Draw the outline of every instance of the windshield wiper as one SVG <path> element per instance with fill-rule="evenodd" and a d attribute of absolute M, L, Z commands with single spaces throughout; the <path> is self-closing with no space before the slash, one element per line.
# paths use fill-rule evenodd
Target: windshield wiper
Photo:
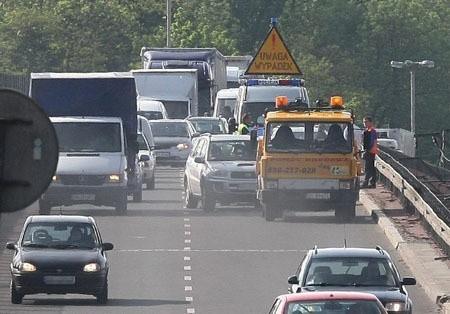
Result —
<path fill-rule="evenodd" d="M 27 247 L 42 248 L 46 248 L 50 247 L 47 245 L 34 243 L 31 243 L 22 245 L 23 247 Z"/>
<path fill-rule="evenodd" d="M 70 249 L 74 248 L 78 248 L 78 245 L 72 244 L 59 244 L 50 246 L 52 248 L 61 249 L 65 249 L 70 248 Z"/>

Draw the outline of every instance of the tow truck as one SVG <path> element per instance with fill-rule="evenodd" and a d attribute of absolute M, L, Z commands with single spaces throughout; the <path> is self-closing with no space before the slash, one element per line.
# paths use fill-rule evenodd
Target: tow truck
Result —
<path fill-rule="evenodd" d="M 278 96 L 275 108 L 268 109 L 265 114 L 263 136 L 258 136 L 255 131 L 251 135 L 252 140 L 257 147 L 257 160 L 256 169 L 258 181 L 257 186 L 257 197 L 262 206 L 262 214 L 268 222 L 281 217 L 285 211 L 326 211 L 334 209 L 336 219 L 343 221 L 349 221 L 355 217 L 356 202 L 359 198 L 359 176 L 361 172 L 361 164 L 357 143 L 355 139 L 353 130 L 355 118 L 353 111 L 344 108 L 342 96 L 332 96 L 329 104 L 316 103 L 316 107 L 309 107 L 306 103 L 290 102 L 286 96 Z"/>

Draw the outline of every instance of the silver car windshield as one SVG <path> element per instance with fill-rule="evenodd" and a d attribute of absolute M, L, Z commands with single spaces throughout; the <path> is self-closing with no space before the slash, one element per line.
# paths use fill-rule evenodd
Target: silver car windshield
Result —
<path fill-rule="evenodd" d="M 250 141 L 241 141 L 217 141 L 211 142 L 209 149 L 208 156 L 208 160 L 215 161 L 234 161 L 238 160 L 243 161 L 256 161 L 256 152 L 251 146 Z"/>

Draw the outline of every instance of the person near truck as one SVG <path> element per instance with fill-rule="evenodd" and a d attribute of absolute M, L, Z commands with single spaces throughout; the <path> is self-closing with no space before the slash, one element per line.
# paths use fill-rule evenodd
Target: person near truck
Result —
<path fill-rule="evenodd" d="M 365 166 L 364 168 L 365 172 L 365 176 L 364 181 L 361 188 L 376 188 L 376 170 L 374 162 L 375 162 L 375 157 L 378 152 L 377 133 L 374 127 L 372 118 L 370 116 L 366 116 L 363 120 L 364 124 L 366 128 L 363 133 L 363 145 L 364 151 L 363 158 L 365 161 Z"/>
<path fill-rule="evenodd" d="M 242 123 L 239 125 L 238 130 L 238 134 L 241 135 L 249 134 L 250 133 L 251 119 L 251 115 L 248 113 L 244 114 L 244 115 L 242 119 Z"/>

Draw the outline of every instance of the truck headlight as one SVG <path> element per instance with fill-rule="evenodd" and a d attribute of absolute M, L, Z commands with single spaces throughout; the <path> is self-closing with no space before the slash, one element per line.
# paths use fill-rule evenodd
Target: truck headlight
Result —
<path fill-rule="evenodd" d="M 385 306 L 386 310 L 390 312 L 400 312 L 405 311 L 407 310 L 406 305 L 405 303 L 401 302 L 387 302 Z"/>
<path fill-rule="evenodd" d="M 278 181 L 276 180 L 265 180 L 264 183 L 264 188 L 269 189 L 277 189 L 278 187 Z"/>

